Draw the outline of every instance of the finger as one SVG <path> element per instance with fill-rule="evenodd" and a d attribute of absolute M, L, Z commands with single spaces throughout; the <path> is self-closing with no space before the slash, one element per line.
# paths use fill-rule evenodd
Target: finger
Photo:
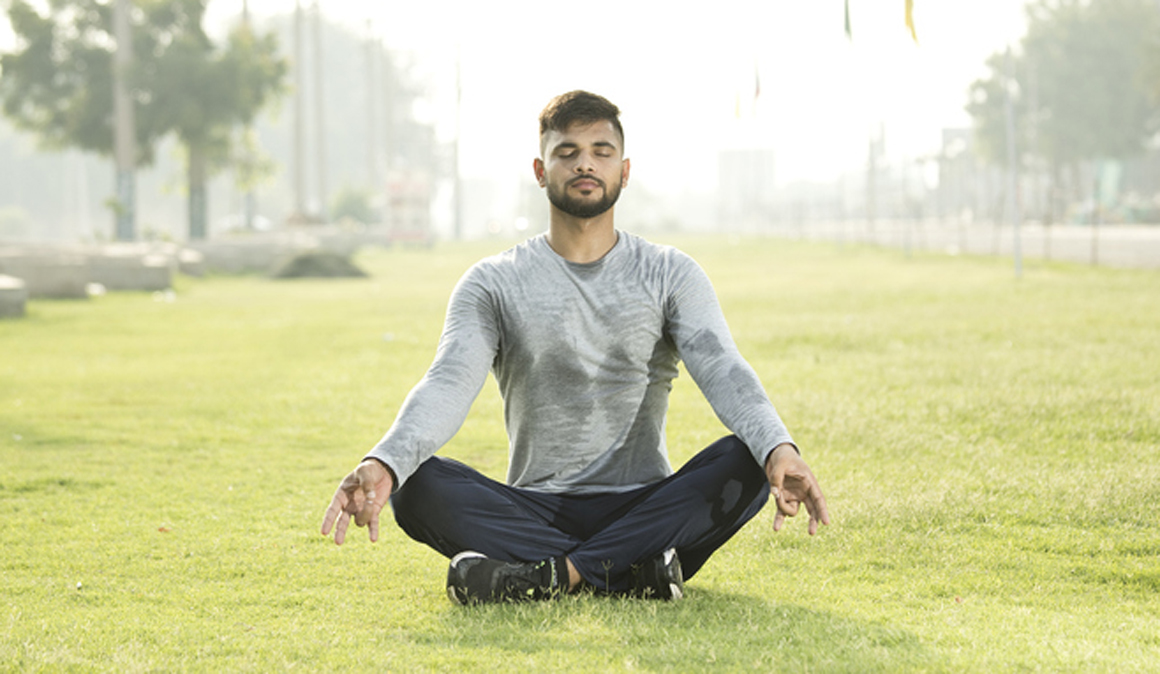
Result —
<path fill-rule="evenodd" d="M 364 465 L 355 470 L 358 480 L 358 489 L 363 493 L 364 498 L 360 508 L 355 514 L 355 523 L 359 528 L 366 526 L 372 518 L 377 519 L 378 504 L 376 502 L 376 492 L 374 484 L 374 479 Z"/>
<path fill-rule="evenodd" d="M 332 502 L 325 512 L 320 531 L 323 536 L 328 536 L 337 516 L 336 504 L 332 501 Z"/>
<path fill-rule="evenodd" d="M 818 529 L 818 519 L 811 514 L 810 516 L 809 523 L 808 532 L 811 536 L 815 535 Z"/>
<path fill-rule="evenodd" d="M 824 497 L 820 497 L 814 501 L 814 507 L 811 513 L 811 515 L 825 525 L 830 525 L 830 518 L 827 505 Z"/>
<path fill-rule="evenodd" d="M 806 502 L 807 510 L 810 512 L 811 518 L 816 519 L 826 525 L 830 525 L 830 517 L 828 511 L 828 507 L 825 498 L 816 482 L 813 482 L 810 487 Z"/>
<path fill-rule="evenodd" d="M 345 498 L 345 494 L 339 491 L 335 495 L 325 513 L 321 529 L 322 536 L 329 535 L 330 531 L 339 515 L 343 511 Z"/>
<path fill-rule="evenodd" d="M 784 523 L 785 515 L 779 510 L 775 516 L 773 527 L 775 532 L 780 531 Z"/>
<path fill-rule="evenodd" d="M 355 524 L 359 527 L 365 527 L 372 519 L 377 520 L 377 515 L 380 508 L 372 499 L 368 498 L 364 503 L 362 508 L 358 512 L 355 517 Z"/>
<path fill-rule="evenodd" d="M 349 525 L 350 517 L 344 513 L 337 521 L 334 538 L 336 545 L 340 545 L 344 542 L 346 533 Z"/>
<path fill-rule="evenodd" d="M 377 542 L 379 535 L 379 512 L 380 510 L 377 506 L 368 523 L 369 527 L 369 538 L 372 543 Z"/>
<path fill-rule="evenodd" d="M 777 503 L 777 512 L 791 517 L 797 514 L 798 507 L 796 501 L 792 501 L 785 497 L 785 489 L 778 486 L 768 488 L 774 498 L 774 502 Z"/>

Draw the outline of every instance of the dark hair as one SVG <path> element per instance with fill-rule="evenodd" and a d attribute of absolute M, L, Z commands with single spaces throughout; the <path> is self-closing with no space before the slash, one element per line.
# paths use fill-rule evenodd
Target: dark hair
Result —
<path fill-rule="evenodd" d="M 611 122 L 623 145 L 624 133 L 619 118 L 620 111 L 617 106 L 604 97 L 583 90 L 575 90 L 555 97 L 548 104 L 539 116 L 541 143 L 545 134 L 550 131 L 564 132 L 575 123 L 588 124 L 601 121 Z"/>

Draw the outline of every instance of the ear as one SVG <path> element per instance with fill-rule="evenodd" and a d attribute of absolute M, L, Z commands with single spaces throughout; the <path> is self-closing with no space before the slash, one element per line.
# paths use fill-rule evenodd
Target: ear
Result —
<path fill-rule="evenodd" d="M 545 168 L 544 162 L 539 157 L 533 160 L 533 169 L 536 180 L 540 187 L 546 187 Z"/>
<path fill-rule="evenodd" d="M 630 160 L 626 158 L 623 160 L 622 167 L 621 187 L 622 189 L 627 186 L 628 183 L 631 165 Z"/>

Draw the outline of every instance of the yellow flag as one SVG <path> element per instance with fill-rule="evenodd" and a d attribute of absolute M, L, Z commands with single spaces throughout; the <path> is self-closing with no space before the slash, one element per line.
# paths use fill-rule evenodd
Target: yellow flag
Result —
<path fill-rule="evenodd" d="M 909 29 L 913 39 L 917 45 L 918 41 L 916 31 L 913 19 L 913 0 L 905 0 L 905 20 L 907 28 Z"/>

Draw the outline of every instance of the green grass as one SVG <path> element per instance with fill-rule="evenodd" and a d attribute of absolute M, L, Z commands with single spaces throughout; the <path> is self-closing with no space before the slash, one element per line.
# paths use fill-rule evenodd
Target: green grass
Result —
<path fill-rule="evenodd" d="M 431 361 L 450 287 L 472 261 L 505 245 L 496 243 L 368 252 L 359 257 L 372 279 L 277 282 L 255 277 L 180 279 L 173 303 L 127 292 L 84 301 L 32 301 L 25 319 L 0 321 L 0 659 L 3 670 L 309 670 L 697 671 L 712 666 L 735 671 L 1156 671 L 1160 650 L 1160 273 L 1030 264 L 1017 282 L 1007 261 L 929 256 L 768 240 L 678 240 L 712 275 L 741 351 L 752 361 L 827 492 L 834 524 L 810 539 L 801 520 L 775 535 L 768 509 L 714 557 L 675 604 L 579 597 L 551 604 L 458 608 L 444 597 L 445 560 L 388 526 L 375 546 L 360 531 L 341 548 L 318 535 L 320 518 L 337 482 L 385 431 L 403 398 Z M 507 456 L 498 395 L 490 383 L 446 453 L 502 477 Z M 724 433 L 687 375 L 674 388 L 668 435 L 675 465 Z"/>

